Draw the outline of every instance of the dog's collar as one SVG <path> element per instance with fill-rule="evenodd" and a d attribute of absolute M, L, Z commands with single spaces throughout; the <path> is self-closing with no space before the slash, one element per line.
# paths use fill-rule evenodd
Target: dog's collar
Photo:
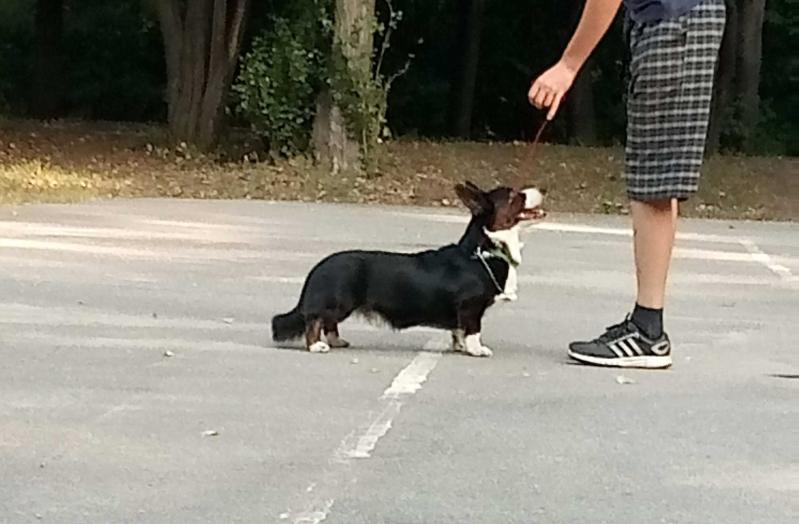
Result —
<path fill-rule="evenodd" d="M 508 248 L 505 244 L 499 243 L 501 244 L 496 244 L 490 249 L 477 248 L 476 253 L 480 253 L 483 258 L 499 258 L 515 268 L 519 266 L 519 262 L 514 259 Z"/>
<path fill-rule="evenodd" d="M 487 261 L 488 258 L 499 258 L 504 260 L 515 267 L 509 257 L 500 250 L 496 248 L 493 250 L 483 250 L 478 246 L 471 257 L 480 261 L 496 288 L 500 294 L 504 293 L 504 289 L 500 285 L 490 266 Z"/>

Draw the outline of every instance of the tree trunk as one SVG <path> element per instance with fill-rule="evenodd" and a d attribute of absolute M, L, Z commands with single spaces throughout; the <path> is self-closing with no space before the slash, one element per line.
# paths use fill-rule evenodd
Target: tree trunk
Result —
<path fill-rule="evenodd" d="M 62 0 L 37 0 L 35 11 L 35 56 L 33 82 L 33 86 L 31 94 L 31 114 L 38 118 L 52 118 L 57 116 L 62 108 L 63 91 L 62 87 L 62 68 L 63 64 L 62 47 L 64 4 Z"/>
<path fill-rule="evenodd" d="M 462 138 L 469 138 L 471 132 L 477 73 L 478 68 L 485 7 L 485 0 L 468 0 L 460 13 L 460 21 L 458 35 L 454 48 L 453 57 L 454 70 L 452 75 L 450 116 L 451 126 L 451 132 L 454 136 Z"/>
<path fill-rule="evenodd" d="M 318 97 L 316 107 L 316 116 L 313 123 L 312 138 L 315 157 L 318 162 L 324 163 L 333 174 L 360 168 L 359 146 L 357 141 L 352 139 L 347 130 L 345 120 L 339 107 L 334 104 L 332 94 L 328 91 L 323 91 Z"/>
<path fill-rule="evenodd" d="M 765 0 L 741 0 L 740 4 L 738 58 L 737 77 L 737 88 L 741 111 L 741 123 L 745 134 L 743 146 L 746 150 L 751 148 L 748 138 L 752 135 L 759 122 L 760 110 L 759 88 L 762 53 L 762 31 L 764 19 Z"/>
<path fill-rule="evenodd" d="M 589 59 L 578 74 L 570 91 L 567 103 L 572 139 L 579 145 L 592 146 L 597 144 L 596 114 L 594 101 L 593 84 L 591 77 L 593 63 L 593 59 Z"/>
<path fill-rule="evenodd" d="M 225 99 L 235 71 L 250 0 L 194 0 L 184 3 L 179 0 L 157 0 L 157 6 L 165 47 L 167 70 L 167 94 L 169 127 L 174 139 L 192 144 L 202 149 L 210 149 L 218 139 L 224 114 Z"/>
<path fill-rule="evenodd" d="M 736 0 L 726 0 L 726 23 L 718 61 L 714 89 L 713 101 L 709 126 L 706 153 L 710 155 L 717 153 L 720 147 L 722 129 L 730 121 L 734 99 L 735 80 L 737 63 L 738 27 L 738 12 Z"/>
<path fill-rule="evenodd" d="M 342 53 L 347 73 L 356 78 L 364 78 L 364 75 L 371 75 L 374 38 L 375 0 L 335 0 L 334 48 Z M 316 114 L 313 127 L 312 142 L 316 160 L 326 166 L 335 174 L 361 168 L 361 157 L 358 137 L 353 137 L 349 131 L 341 108 L 337 107 L 330 92 L 324 92 L 318 97 Z"/>

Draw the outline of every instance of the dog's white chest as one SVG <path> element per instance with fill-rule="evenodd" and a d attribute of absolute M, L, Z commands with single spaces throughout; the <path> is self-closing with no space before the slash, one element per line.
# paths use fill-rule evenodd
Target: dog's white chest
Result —
<path fill-rule="evenodd" d="M 523 245 L 519 237 L 519 230 L 516 226 L 511 229 L 497 232 L 486 231 L 487 236 L 497 245 L 504 246 L 510 256 L 509 268 L 507 278 L 502 292 L 496 296 L 496 300 L 501 301 L 515 301 L 518 297 L 518 275 L 516 265 L 521 263 L 521 253 Z"/>
<path fill-rule="evenodd" d="M 518 289 L 518 274 L 516 268 L 510 264 L 502 294 L 497 295 L 496 300 L 505 301 L 515 301 L 518 297 L 517 293 Z"/>

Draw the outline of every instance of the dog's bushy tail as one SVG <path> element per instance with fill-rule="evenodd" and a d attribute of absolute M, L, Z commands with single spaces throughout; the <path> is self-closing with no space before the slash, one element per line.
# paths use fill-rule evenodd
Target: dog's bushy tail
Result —
<path fill-rule="evenodd" d="M 279 342 L 294 339 L 299 337 L 305 332 L 305 321 L 299 310 L 299 306 L 287 313 L 277 315 L 272 318 L 272 337 L 274 341 Z"/>

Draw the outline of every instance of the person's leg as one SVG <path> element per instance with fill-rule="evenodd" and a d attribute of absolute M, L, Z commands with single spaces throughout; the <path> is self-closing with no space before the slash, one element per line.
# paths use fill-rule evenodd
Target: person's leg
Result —
<path fill-rule="evenodd" d="M 651 338 L 659 338 L 663 331 L 662 318 L 666 286 L 677 222 L 679 205 L 677 199 L 668 199 L 649 202 L 631 201 L 630 205 L 634 232 L 634 249 L 637 285 L 636 304 L 630 319 Z"/>
<path fill-rule="evenodd" d="M 671 345 L 662 323 L 666 285 L 675 233 L 679 200 L 687 199 L 697 190 L 709 115 L 715 62 L 723 31 L 725 5 L 723 0 L 703 0 L 689 14 L 650 25 L 633 24 L 630 29 L 630 81 L 627 100 L 627 141 L 625 149 L 625 175 L 633 220 L 635 260 L 638 288 L 636 305 L 631 315 L 592 340 L 574 342 L 569 345 L 569 356 L 580 362 L 605 366 L 663 368 L 671 365 Z"/>
<path fill-rule="evenodd" d="M 666 284 L 676 230 L 678 211 L 677 199 L 663 201 L 649 202 L 632 201 L 630 205 L 634 236 L 634 249 L 637 285 L 637 304 L 648 308 L 663 309 Z"/>
<path fill-rule="evenodd" d="M 660 199 L 656 200 L 630 200 L 634 237 L 634 250 L 637 285 L 637 295 L 635 307 L 631 315 L 621 323 L 610 327 L 599 337 L 590 341 L 572 343 L 569 347 L 569 355 L 580 362 L 598 365 L 624 367 L 664 368 L 671 366 L 670 340 L 663 330 L 663 310 L 667 279 L 675 236 L 678 208 L 678 199 Z"/>

